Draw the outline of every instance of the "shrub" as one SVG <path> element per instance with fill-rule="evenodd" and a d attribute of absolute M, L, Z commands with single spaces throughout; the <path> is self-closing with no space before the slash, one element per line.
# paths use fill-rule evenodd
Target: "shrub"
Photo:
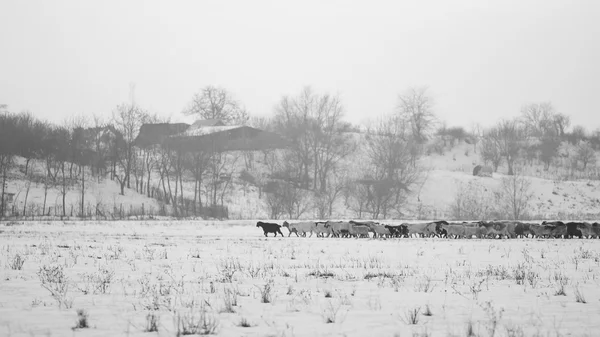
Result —
<path fill-rule="evenodd" d="M 62 266 L 44 266 L 39 269 L 37 274 L 41 282 L 43 287 L 49 291 L 54 299 L 58 302 L 60 308 L 71 308 L 72 306 L 73 300 L 68 297 L 69 283 L 69 279 L 64 273 Z"/>

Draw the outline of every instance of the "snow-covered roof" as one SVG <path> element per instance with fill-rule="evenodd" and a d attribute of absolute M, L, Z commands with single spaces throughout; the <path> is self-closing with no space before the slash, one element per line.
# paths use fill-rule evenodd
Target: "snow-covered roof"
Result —
<path fill-rule="evenodd" d="M 227 131 L 243 127 L 244 126 L 236 125 L 234 126 L 207 126 L 196 128 L 191 127 L 187 130 L 182 133 L 171 136 L 173 137 L 179 137 L 202 136 L 211 134 L 219 132 Z"/>
<path fill-rule="evenodd" d="M 206 119 L 204 120 L 198 120 L 193 123 L 191 127 L 192 128 L 206 127 L 213 126 L 223 126 L 225 125 L 224 122 L 218 119 Z"/>

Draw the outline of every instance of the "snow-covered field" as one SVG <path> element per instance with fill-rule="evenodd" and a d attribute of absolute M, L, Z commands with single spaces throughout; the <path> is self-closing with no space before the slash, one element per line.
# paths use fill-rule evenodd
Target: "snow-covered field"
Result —
<path fill-rule="evenodd" d="M 253 221 L 207 222 L 35 222 L 0 225 L 0 336 L 175 336 L 180 332 L 212 333 L 225 336 L 597 336 L 600 328 L 600 240 L 538 240 L 356 239 L 265 237 Z M 86 320 L 90 328 L 76 328 Z"/>

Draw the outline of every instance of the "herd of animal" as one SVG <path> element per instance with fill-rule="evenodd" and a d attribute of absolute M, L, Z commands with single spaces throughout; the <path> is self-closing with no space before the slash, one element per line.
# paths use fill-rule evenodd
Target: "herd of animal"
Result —
<path fill-rule="evenodd" d="M 403 223 L 399 225 L 388 225 L 373 221 L 308 221 L 292 223 L 285 221 L 281 224 L 258 221 L 256 227 L 261 227 L 266 237 L 270 233 L 285 235 L 281 231 L 281 227 L 285 227 L 288 231 L 288 237 L 294 234 L 299 237 L 309 236 L 346 238 L 350 237 L 361 238 L 437 237 L 452 238 L 517 238 L 521 237 L 542 238 L 600 238 L 600 223 L 548 221 L 540 223 L 530 223 L 515 221 L 496 221 L 456 222 L 438 221 L 423 223 Z"/>

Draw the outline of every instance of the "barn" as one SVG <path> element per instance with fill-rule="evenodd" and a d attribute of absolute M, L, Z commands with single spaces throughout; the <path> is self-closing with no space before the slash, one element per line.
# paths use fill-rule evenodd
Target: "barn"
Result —
<path fill-rule="evenodd" d="M 183 123 L 172 124 L 166 123 L 142 125 L 136 141 L 136 145 L 143 148 L 154 145 L 166 146 L 184 153 L 211 152 L 244 151 L 263 150 L 288 147 L 287 140 L 275 133 L 241 125 L 227 126 L 219 120 L 202 120 L 190 125 Z"/>

